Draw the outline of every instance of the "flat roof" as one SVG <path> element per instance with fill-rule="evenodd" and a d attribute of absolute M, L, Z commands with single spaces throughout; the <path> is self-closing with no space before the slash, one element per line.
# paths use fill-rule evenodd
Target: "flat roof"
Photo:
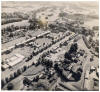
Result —
<path fill-rule="evenodd" d="M 16 54 L 14 55 L 10 58 L 6 59 L 7 64 L 10 66 L 12 66 L 22 61 L 25 57 L 24 56 L 19 54 Z"/>

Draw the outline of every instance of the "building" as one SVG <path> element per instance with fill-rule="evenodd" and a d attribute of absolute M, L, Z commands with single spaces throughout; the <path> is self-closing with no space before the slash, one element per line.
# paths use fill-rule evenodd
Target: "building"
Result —
<path fill-rule="evenodd" d="M 15 55 L 11 56 L 11 57 L 6 59 L 4 62 L 5 64 L 1 66 L 5 69 L 9 67 L 12 67 L 17 64 L 21 62 L 23 60 L 24 60 L 25 57 L 22 55 L 16 53 Z"/>

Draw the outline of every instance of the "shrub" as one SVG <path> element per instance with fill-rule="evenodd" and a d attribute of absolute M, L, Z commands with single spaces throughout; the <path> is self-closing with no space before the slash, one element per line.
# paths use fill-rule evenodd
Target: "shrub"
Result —
<path fill-rule="evenodd" d="M 26 71 L 27 67 L 25 66 L 24 65 L 23 70 Z"/>
<path fill-rule="evenodd" d="M 12 90 L 14 87 L 15 86 L 11 83 L 10 82 L 7 86 L 7 87 L 8 90 Z"/>
<path fill-rule="evenodd" d="M 23 80 L 23 84 L 26 85 L 30 85 L 31 83 L 31 81 L 27 78 L 25 77 Z"/>
<path fill-rule="evenodd" d="M 72 44 L 70 48 L 69 53 L 72 53 L 77 51 L 78 47 L 77 43 L 73 43 L 75 44 Z"/>
<path fill-rule="evenodd" d="M 6 83 L 10 82 L 9 81 L 9 78 L 7 76 L 5 79 Z"/>
<path fill-rule="evenodd" d="M 21 70 L 19 68 L 17 71 L 18 76 L 19 75 L 21 74 Z"/>
<path fill-rule="evenodd" d="M 1 80 L 1 88 L 3 88 L 5 84 L 4 80 Z"/>
<path fill-rule="evenodd" d="M 66 58 L 69 60 L 73 59 L 72 58 L 71 56 L 67 51 L 64 56 Z"/>
<path fill-rule="evenodd" d="M 14 78 L 18 76 L 16 72 L 14 72 Z"/>
<path fill-rule="evenodd" d="M 10 75 L 10 80 L 11 80 L 15 77 L 13 75 Z"/>

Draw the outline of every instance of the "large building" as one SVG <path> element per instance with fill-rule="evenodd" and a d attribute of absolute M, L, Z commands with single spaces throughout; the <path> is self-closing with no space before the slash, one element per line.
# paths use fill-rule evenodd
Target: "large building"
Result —
<path fill-rule="evenodd" d="M 1 66 L 5 69 L 9 67 L 12 67 L 17 64 L 21 62 L 25 57 L 24 56 L 19 54 L 16 54 L 14 55 L 9 58 L 8 58 L 4 61 L 4 65 Z"/>

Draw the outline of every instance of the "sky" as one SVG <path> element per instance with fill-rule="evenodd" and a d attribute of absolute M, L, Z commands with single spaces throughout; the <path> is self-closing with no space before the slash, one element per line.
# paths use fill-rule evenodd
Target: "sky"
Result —
<path fill-rule="evenodd" d="M 76 1 L 69 1 L 61 2 L 53 1 L 55 2 L 50 1 L 52 2 L 49 1 L 49 5 L 47 1 L 41 1 L 43 2 L 37 1 L 39 2 L 33 1 L 2 1 L 1 4 L 2 8 L 2 12 L 9 12 L 20 11 L 25 12 L 40 8 L 41 7 L 45 7 L 43 6 L 47 7 L 46 6 L 50 7 L 54 6 L 61 7 L 68 7 L 68 9 L 79 10 L 93 10 L 98 11 L 99 5 L 98 1 L 80 1 L 82 2 Z"/>

